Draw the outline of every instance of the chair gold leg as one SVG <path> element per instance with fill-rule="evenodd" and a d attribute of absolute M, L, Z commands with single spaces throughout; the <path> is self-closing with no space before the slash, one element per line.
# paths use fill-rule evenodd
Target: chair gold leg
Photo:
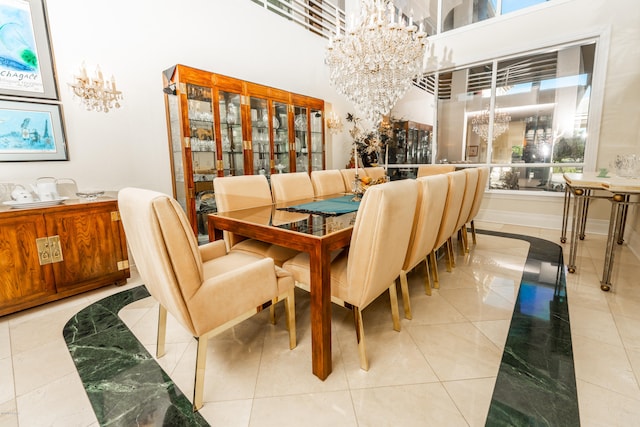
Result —
<path fill-rule="evenodd" d="M 457 233 L 458 237 L 459 249 L 461 255 L 464 256 L 465 252 L 465 246 L 464 239 L 465 237 L 462 228 L 460 228 Z"/>
<path fill-rule="evenodd" d="M 430 259 L 433 275 L 434 284 L 433 285 L 435 289 L 439 289 L 439 277 L 437 263 L 437 258 L 435 248 L 431 253 L 429 257 Z"/>
<path fill-rule="evenodd" d="M 364 336 L 364 331 L 361 310 L 357 307 L 353 306 L 352 309 L 356 331 L 356 335 L 361 369 L 368 371 L 369 369 L 368 358 L 367 360 L 366 352 Z"/>
<path fill-rule="evenodd" d="M 295 293 L 293 288 L 288 293 L 285 302 L 286 319 L 288 331 L 289 333 L 290 349 L 294 349 L 297 344 L 296 331 L 295 308 Z"/>
<path fill-rule="evenodd" d="M 269 306 L 270 314 L 270 320 L 271 324 L 275 325 L 276 323 L 276 314 L 275 307 L 278 300 L 277 298 L 274 298 L 270 307 Z"/>
<path fill-rule="evenodd" d="M 470 225 L 471 226 L 472 238 L 473 244 L 476 245 L 477 243 L 476 236 L 476 232 L 475 225 L 473 220 L 471 220 Z"/>
<path fill-rule="evenodd" d="M 408 283 L 407 276 L 407 272 L 401 269 L 400 276 L 400 280 L 403 303 L 405 318 L 408 319 L 412 319 Z"/>
<path fill-rule="evenodd" d="M 447 272 L 451 272 L 453 267 L 455 267 L 455 263 L 454 258 L 452 246 L 452 239 L 450 238 L 449 237 L 446 243 L 447 261 Z"/>
<path fill-rule="evenodd" d="M 206 363 L 206 359 L 208 335 L 206 334 L 196 338 L 197 342 L 196 370 L 195 371 L 194 393 L 193 402 L 193 408 L 194 412 L 198 411 L 203 405 L 203 394 L 204 378 Z"/>
<path fill-rule="evenodd" d="M 432 285 L 431 280 L 431 276 L 429 266 L 429 257 L 427 256 L 424 261 L 425 271 L 425 294 L 431 296 L 432 294 L 431 289 Z"/>
<path fill-rule="evenodd" d="M 165 353 L 166 326 L 167 316 L 167 310 L 159 303 L 158 321 L 157 342 L 156 358 L 161 358 Z"/>
<path fill-rule="evenodd" d="M 389 289 L 391 309 L 392 314 L 393 326 L 394 330 L 400 331 L 399 309 L 398 302 L 396 286 L 395 282 L 393 282 Z"/>
<path fill-rule="evenodd" d="M 467 253 L 469 253 L 468 235 L 467 231 L 466 224 L 464 224 L 461 229 L 462 237 L 462 243 L 463 247 L 461 249 L 461 253 L 463 256 Z"/>

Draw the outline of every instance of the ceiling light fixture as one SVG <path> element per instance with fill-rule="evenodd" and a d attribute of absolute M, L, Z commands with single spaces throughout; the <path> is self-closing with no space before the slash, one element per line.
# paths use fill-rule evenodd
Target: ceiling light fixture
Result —
<path fill-rule="evenodd" d="M 368 119 L 375 129 L 382 120 L 383 116 L 388 115 L 398 99 L 404 95 L 411 85 L 413 80 L 422 71 L 427 42 L 426 35 L 421 26 L 419 30 L 413 25 L 413 20 L 411 16 L 406 27 L 401 11 L 397 19 L 393 3 L 388 0 L 361 0 L 361 11 L 358 21 L 342 35 L 340 31 L 339 13 L 336 7 L 336 35 L 329 40 L 326 53 L 326 63 L 329 67 L 331 82 L 336 89 L 354 103 L 363 118 Z"/>

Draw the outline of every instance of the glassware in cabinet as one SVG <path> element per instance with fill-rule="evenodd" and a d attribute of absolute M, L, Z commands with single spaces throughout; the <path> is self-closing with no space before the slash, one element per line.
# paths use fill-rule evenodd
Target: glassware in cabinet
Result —
<path fill-rule="evenodd" d="M 213 193 L 213 181 L 217 173 L 216 163 L 217 155 L 212 89 L 208 87 L 186 83 L 187 99 L 187 114 L 189 122 L 189 148 L 185 151 L 190 152 L 191 175 L 189 187 L 193 188 L 193 196 L 195 204 L 195 218 L 197 222 L 197 235 L 199 241 L 204 242 L 208 240 L 208 233 L 206 229 L 206 215 L 212 211 L 211 206 L 203 202 L 209 193 Z"/>
<path fill-rule="evenodd" d="M 229 176 L 244 175 L 244 153 L 242 127 L 242 123 L 241 94 L 219 91 L 219 97 L 220 127 L 222 143 L 222 156 L 224 175 Z"/>
<path fill-rule="evenodd" d="M 289 128 L 288 111 L 288 104 L 280 102 L 274 101 L 272 108 L 272 114 L 276 119 L 274 119 L 273 135 L 272 138 L 274 142 L 274 158 L 275 168 L 278 173 L 290 172 Z M 277 128 L 275 125 L 277 120 Z"/>
<path fill-rule="evenodd" d="M 258 173 L 264 175 L 269 175 L 270 171 L 271 149 L 270 134 L 269 130 L 270 126 L 276 129 L 279 125 L 275 116 L 270 119 L 269 111 L 268 100 L 262 98 L 250 97 L 249 106 L 250 104 L 250 115 L 252 160 L 253 172 L 254 174 Z"/>
<path fill-rule="evenodd" d="M 311 133 L 310 131 L 311 145 L 311 170 L 320 170 L 324 169 L 324 149 L 323 126 L 324 122 L 323 117 L 323 111 L 316 109 L 311 109 L 310 113 Z"/>
<path fill-rule="evenodd" d="M 309 150 L 308 113 L 308 109 L 304 107 L 294 106 L 294 124 L 296 167 L 296 172 L 309 172 Z"/>

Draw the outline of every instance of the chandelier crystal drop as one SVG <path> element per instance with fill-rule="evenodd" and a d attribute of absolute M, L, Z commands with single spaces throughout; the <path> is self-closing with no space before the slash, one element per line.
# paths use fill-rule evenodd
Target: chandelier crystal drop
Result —
<path fill-rule="evenodd" d="M 427 44 L 426 33 L 416 28 L 411 17 L 406 27 L 401 16 L 396 20 L 394 5 L 390 0 L 361 0 L 361 13 L 359 19 L 344 35 L 340 34 L 339 20 L 336 24 L 336 37 L 330 39 L 326 53 L 326 63 L 329 68 L 331 82 L 338 92 L 346 96 L 356 107 L 362 116 L 377 127 L 384 115 L 388 115 L 399 98 L 403 96 L 410 87 L 413 79 L 421 73 Z M 336 18 L 340 17 L 336 9 Z"/>
<path fill-rule="evenodd" d="M 489 130 L 490 112 L 488 107 L 477 115 L 472 118 L 472 130 L 486 142 L 489 140 Z M 492 139 L 494 140 L 508 130 L 511 117 L 508 113 L 500 111 L 496 108 L 494 111 L 493 132 Z"/>

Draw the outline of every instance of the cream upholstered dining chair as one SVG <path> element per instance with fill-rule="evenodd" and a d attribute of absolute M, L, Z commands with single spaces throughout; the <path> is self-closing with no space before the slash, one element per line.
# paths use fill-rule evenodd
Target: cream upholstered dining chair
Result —
<path fill-rule="evenodd" d="M 383 177 L 386 176 L 386 172 L 385 168 L 381 166 L 376 166 L 378 167 L 367 167 L 363 168 L 367 176 L 375 180 Z"/>
<path fill-rule="evenodd" d="M 478 213 L 485 193 L 490 172 L 489 167 L 478 167 L 478 181 L 475 195 L 472 207 L 466 222 L 471 225 L 470 226 L 472 234 L 472 238 L 474 245 L 477 243 L 476 236 L 476 231 L 475 227 L 474 220 Z"/>
<path fill-rule="evenodd" d="M 313 198 L 314 196 L 314 189 L 310 178 L 307 172 L 297 172 L 291 173 L 275 174 L 271 175 L 271 189 L 273 200 L 276 203 Z"/>
<path fill-rule="evenodd" d="M 214 187 L 217 210 L 223 212 L 270 205 L 273 203 L 269 183 L 264 175 L 245 175 L 243 176 L 236 176 L 218 177 L 214 179 Z M 276 265 L 281 266 L 284 261 L 296 255 L 298 251 L 280 246 L 242 237 L 226 231 L 223 234 L 229 251 L 238 250 L 252 254 L 273 258 Z M 265 221 L 269 222 L 269 217 L 265 217 Z"/>
<path fill-rule="evenodd" d="M 354 184 L 356 172 L 356 168 L 350 168 L 346 169 L 339 169 L 343 179 L 344 191 L 348 193 L 352 193 L 354 189 Z M 362 168 L 357 168 L 357 172 L 359 177 L 367 176 L 366 171 Z"/>
<path fill-rule="evenodd" d="M 388 289 L 390 294 L 393 328 L 399 332 L 400 328 L 395 280 L 398 276 L 402 267 L 410 238 L 411 228 L 406 225 L 413 223 L 418 195 L 418 183 L 414 180 L 400 180 L 370 187 L 365 193 L 357 213 L 349 248 L 340 253 L 331 263 L 331 300 L 353 310 L 361 369 L 368 370 L 369 365 L 365 349 L 364 330 L 362 320 L 362 310 Z M 310 284 L 309 256 L 307 253 L 302 253 L 284 263 L 283 267 L 292 274 L 297 282 Z"/>
<path fill-rule="evenodd" d="M 339 194 L 345 192 L 341 171 L 333 168 L 333 170 L 318 170 L 312 171 L 310 176 L 314 191 L 316 197 L 324 196 L 334 194 Z"/>
<path fill-rule="evenodd" d="M 459 171 L 451 172 L 445 174 L 448 179 L 448 184 L 447 197 L 435 245 L 430 257 L 431 267 L 434 283 L 434 288 L 439 288 L 439 281 L 437 265 L 436 250 L 446 244 L 447 266 L 447 271 L 451 271 L 454 262 L 453 257 L 454 257 L 451 237 L 457 229 L 457 222 L 462 204 L 466 182 L 466 174 L 463 169 Z"/>
<path fill-rule="evenodd" d="M 418 177 L 428 176 L 433 175 L 446 173 L 455 171 L 455 165 L 449 164 L 426 164 L 418 167 L 417 176 Z"/>
<path fill-rule="evenodd" d="M 425 286 L 425 293 L 431 296 L 431 282 L 427 258 L 434 248 L 446 202 L 448 187 L 448 179 L 446 175 L 441 174 L 417 179 L 419 187 L 417 206 L 407 252 L 402 269 L 400 273 L 400 278 L 405 318 L 412 319 L 407 277 L 407 273 L 424 261 L 426 271 Z"/>
<path fill-rule="evenodd" d="M 199 246 L 183 210 L 175 200 L 161 193 L 137 188 L 125 188 L 118 193 L 118 201 L 122 222 L 130 249 L 138 270 L 151 296 L 159 302 L 159 314 L 157 344 L 157 358 L 164 354 L 167 311 L 197 339 L 197 349 L 193 403 L 194 410 L 201 409 L 203 401 L 203 385 L 206 359 L 207 339 L 250 317 L 275 301 L 285 299 L 290 349 L 296 347 L 294 283 L 290 274 L 276 266 L 271 258 L 261 258 L 237 251 L 227 252 L 224 242 L 220 240 Z"/>
<path fill-rule="evenodd" d="M 469 252 L 468 245 L 468 236 L 466 230 L 466 225 L 475 197 L 478 181 L 478 168 L 474 167 L 464 169 L 466 180 L 464 195 L 456 227 L 461 242 L 460 249 L 462 255 Z"/>

